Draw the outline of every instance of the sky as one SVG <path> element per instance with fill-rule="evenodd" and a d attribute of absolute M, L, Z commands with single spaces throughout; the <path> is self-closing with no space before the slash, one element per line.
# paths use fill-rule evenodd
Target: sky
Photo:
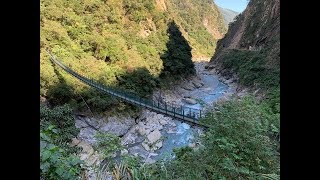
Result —
<path fill-rule="evenodd" d="M 215 4 L 216 4 L 221 7 L 224 8 L 225 8 L 241 13 L 246 7 L 248 3 L 248 0 L 214 0 Z"/>

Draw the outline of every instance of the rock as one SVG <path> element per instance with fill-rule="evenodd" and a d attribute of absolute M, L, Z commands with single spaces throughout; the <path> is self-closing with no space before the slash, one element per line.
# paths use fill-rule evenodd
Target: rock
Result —
<path fill-rule="evenodd" d="M 80 132 L 78 136 L 79 139 L 88 143 L 92 145 L 96 143 L 95 134 L 96 136 L 97 131 L 89 127 L 84 128 L 80 129 Z"/>
<path fill-rule="evenodd" d="M 195 87 L 198 88 L 202 87 L 204 84 L 204 83 L 200 81 L 202 80 L 197 80 L 199 79 L 195 80 L 192 82 Z"/>
<path fill-rule="evenodd" d="M 143 148 L 147 151 L 150 151 L 150 149 L 149 145 L 145 142 L 144 142 L 141 144 Z"/>
<path fill-rule="evenodd" d="M 98 154 L 94 154 L 92 155 L 88 158 L 87 158 L 85 162 L 86 162 L 87 166 L 91 166 L 95 164 L 99 159 L 99 155 Z"/>
<path fill-rule="evenodd" d="M 127 133 L 131 126 L 132 126 L 136 123 L 135 122 L 133 118 L 114 117 L 113 117 L 109 117 L 108 120 L 108 122 L 102 124 L 100 130 L 102 132 L 106 132 L 114 134 L 118 136 L 122 136 Z"/>
<path fill-rule="evenodd" d="M 128 133 L 122 137 L 121 144 L 124 145 L 132 144 L 136 142 L 136 140 L 138 137 L 136 133 L 128 132 L 130 133 Z"/>
<path fill-rule="evenodd" d="M 146 164 L 151 164 L 156 162 L 156 161 L 150 158 L 147 158 L 145 161 Z"/>
<path fill-rule="evenodd" d="M 160 119 L 159 121 L 161 125 L 166 125 L 168 122 L 164 119 Z"/>
<path fill-rule="evenodd" d="M 159 121 L 155 121 L 153 122 L 151 121 L 147 123 L 146 126 L 146 134 L 148 134 L 152 131 L 157 130 L 161 130 L 163 129 L 163 125 L 160 124 Z"/>
<path fill-rule="evenodd" d="M 70 145 L 71 147 L 76 146 L 80 143 L 80 142 L 81 141 L 76 138 L 72 138 L 72 141 Z"/>
<path fill-rule="evenodd" d="M 214 68 L 214 65 L 207 65 L 203 68 L 210 70 Z"/>
<path fill-rule="evenodd" d="M 183 89 L 191 91 L 192 90 L 194 90 L 194 86 L 190 83 L 185 83 L 182 87 Z"/>
<path fill-rule="evenodd" d="M 172 119 L 168 121 L 168 124 L 171 126 L 176 127 L 177 126 L 173 120 Z"/>
<path fill-rule="evenodd" d="M 197 104 L 196 100 L 189 98 L 184 98 L 184 101 L 187 103 L 192 105 Z"/>
<path fill-rule="evenodd" d="M 193 148 L 197 145 L 194 143 L 189 143 L 189 145 L 188 146 L 192 148 Z"/>
<path fill-rule="evenodd" d="M 146 159 L 148 157 L 149 153 L 149 152 L 145 150 L 142 146 L 138 145 L 140 146 L 135 146 L 128 149 L 130 153 L 130 154 L 137 155 L 143 158 L 144 159 Z"/>
<path fill-rule="evenodd" d="M 178 132 L 176 130 L 176 127 L 175 129 L 169 128 L 170 129 L 166 132 L 170 134 Z"/>
<path fill-rule="evenodd" d="M 148 141 L 152 144 L 159 140 L 161 138 L 161 134 L 159 130 L 157 129 L 153 131 L 149 134 L 147 136 Z"/>
<path fill-rule="evenodd" d="M 144 126 L 142 128 L 140 125 L 138 131 L 140 135 L 146 135 L 147 133 L 147 132 Z"/>
<path fill-rule="evenodd" d="M 79 155 L 81 160 L 85 160 L 89 158 L 94 152 L 94 150 L 90 144 L 84 141 L 81 141 L 77 146 L 82 148 L 81 153 Z"/>
<path fill-rule="evenodd" d="M 160 141 L 158 142 L 153 146 L 157 149 L 154 150 L 160 149 L 163 145 L 162 141 Z"/>
<path fill-rule="evenodd" d="M 76 128 L 80 128 L 79 129 L 81 128 L 85 128 L 90 126 L 83 121 L 84 120 L 77 119 L 76 118 L 75 123 Z"/>
<path fill-rule="evenodd" d="M 127 149 L 123 149 L 122 151 L 121 149 L 121 155 L 127 155 L 128 154 L 128 150 Z"/>
<path fill-rule="evenodd" d="M 235 81 L 235 80 L 231 78 L 232 79 L 229 79 L 225 81 L 224 82 L 224 83 L 229 84 Z"/>
<path fill-rule="evenodd" d="M 149 154 L 148 158 L 152 156 L 158 156 L 160 154 L 154 153 L 149 153 Z"/>

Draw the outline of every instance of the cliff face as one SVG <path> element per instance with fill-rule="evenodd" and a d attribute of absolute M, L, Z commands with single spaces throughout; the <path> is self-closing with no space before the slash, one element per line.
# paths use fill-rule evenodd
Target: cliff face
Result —
<path fill-rule="evenodd" d="M 239 14 L 234 22 L 230 23 L 228 31 L 225 36 L 225 37 L 218 41 L 215 53 L 210 62 L 211 66 L 215 67 L 219 73 L 228 78 L 233 77 L 239 81 L 239 84 L 254 90 L 260 89 L 261 95 L 273 101 L 271 104 L 279 112 L 280 82 L 280 0 L 251 0 L 243 13 Z"/>
<path fill-rule="evenodd" d="M 211 61 L 219 61 L 218 58 L 222 52 L 230 49 L 249 50 L 258 50 L 270 48 L 269 56 L 272 56 L 267 60 L 276 62 L 280 60 L 280 0 L 251 0 L 248 5 L 244 12 L 240 14 L 236 17 L 236 21 L 230 23 L 228 32 L 223 39 L 219 40 L 217 44 L 216 52 Z"/>
<path fill-rule="evenodd" d="M 235 22 L 231 23 L 228 32 L 223 39 L 219 40 L 218 49 L 221 45 L 227 48 L 249 48 L 249 46 L 258 47 L 263 46 L 271 42 L 273 38 L 279 38 L 280 26 L 280 0 L 269 0 L 265 1 L 261 0 L 251 0 L 244 12 L 238 15 Z"/>

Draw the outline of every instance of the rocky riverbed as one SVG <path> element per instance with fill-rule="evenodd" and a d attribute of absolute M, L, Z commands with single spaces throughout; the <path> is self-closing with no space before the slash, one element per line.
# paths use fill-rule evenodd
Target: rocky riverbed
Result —
<path fill-rule="evenodd" d="M 144 109 L 141 114 L 137 119 L 130 117 L 86 117 L 76 116 L 76 127 L 81 129 L 77 139 L 74 139 L 72 144 L 82 147 L 80 158 L 86 162 L 87 172 L 88 179 L 96 179 L 92 167 L 99 165 L 103 160 L 99 154 L 93 150 L 92 146 L 97 142 L 94 137 L 97 132 L 106 132 L 114 134 L 121 137 L 121 144 L 128 148 L 120 153 L 123 154 L 130 154 L 141 157 L 145 163 L 153 163 L 158 160 L 166 158 L 173 158 L 172 153 L 174 148 L 186 146 L 196 148 L 198 144 L 197 139 L 203 132 L 202 127 L 195 127 L 175 119 Z M 226 100 L 236 93 L 241 96 L 247 92 L 245 90 L 237 92 L 236 78 L 225 79 L 218 75 L 215 69 L 206 67 L 207 62 L 196 62 L 197 75 L 188 79 L 182 81 L 171 89 L 167 90 L 159 90 L 154 93 L 154 97 L 159 98 L 168 103 L 198 109 L 202 109 L 204 113 L 213 106 L 215 102 Z"/>

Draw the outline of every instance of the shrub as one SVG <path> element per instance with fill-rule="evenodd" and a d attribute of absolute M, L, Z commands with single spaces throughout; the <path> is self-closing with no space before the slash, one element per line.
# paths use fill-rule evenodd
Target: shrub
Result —
<path fill-rule="evenodd" d="M 96 137 L 97 141 L 97 143 L 96 148 L 103 154 L 105 158 L 109 158 L 113 156 L 111 155 L 114 155 L 114 153 L 122 149 L 123 148 L 121 144 L 121 139 L 115 135 L 108 133 L 104 133 L 98 132 L 95 137 Z"/>
<path fill-rule="evenodd" d="M 81 172 L 81 166 L 80 166 L 83 162 L 74 154 L 70 153 L 60 146 L 56 144 L 56 140 L 52 140 L 60 136 L 61 131 L 53 125 L 49 125 L 48 127 L 40 131 L 40 177 L 47 179 L 77 179 Z"/>

